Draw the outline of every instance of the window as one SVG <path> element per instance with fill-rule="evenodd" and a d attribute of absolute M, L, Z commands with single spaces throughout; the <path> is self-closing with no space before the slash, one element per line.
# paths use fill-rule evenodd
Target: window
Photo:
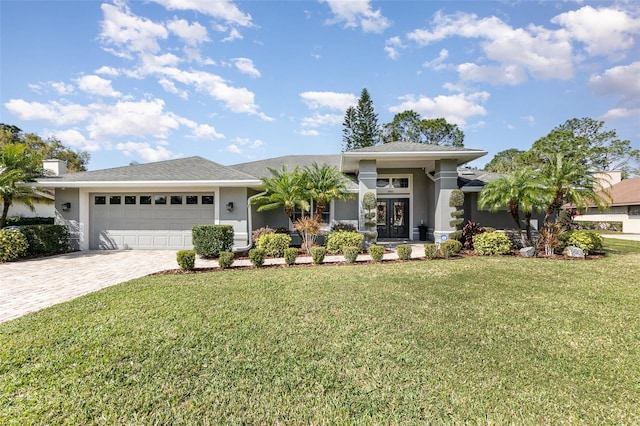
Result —
<path fill-rule="evenodd" d="M 214 204 L 214 196 L 212 195 L 203 195 L 201 204 L 210 204 L 210 205 Z"/>
<path fill-rule="evenodd" d="M 152 204 L 152 197 L 148 195 L 143 195 L 145 196 L 140 196 L 140 198 L 139 203 L 142 205 L 148 205 Z"/>
<path fill-rule="evenodd" d="M 163 205 L 167 203 L 167 197 L 164 195 L 158 195 L 154 196 L 154 203 L 157 205 Z"/>
<path fill-rule="evenodd" d="M 181 195 L 172 195 L 170 198 L 170 204 L 175 205 L 181 205 L 183 201 L 183 199 Z"/>
<path fill-rule="evenodd" d="M 309 216 L 313 216 L 315 212 L 315 203 L 310 201 L 311 208 L 310 206 L 310 211 L 306 212 L 305 211 L 303 216 L 302 210 L 298 208 L 294 209 L 293 223 L 304 216 Z M 331 203 L 326 205 L 321 217 L 321 223 L 328 224 L 330 223 L 331 209 Z"/>
<path fill-rule="evenodd" d="M 111 195 L 113 196 L 109 196 L 109 204 L 112 205 L 117 205 L 121 204 L 121 196 L 115 195 Z"/>
<path fill-rule="evenodd" d="M 196 195 L 187 195 L 186 197 L 185 195 L 186 200 L 186 204 L 190 205 L 197 204 L 198 204 L 198 196 Z"/>
<path fill-rule="evenodd" d="M 379 176 L 376 181 L 376 188 L 379 193 L 409 193 L 411 184 L 410 177 L 398 176 L 391 176 L 387 177 L 383 176 Z"/>
<path fill-rule="evenodd" d="M 95 196 L 94 200 L 94 204 L 97 205 L 105 205 L 106 203 L 106 196 Z"/>
<path fill-rule="evenodd" d="M 135 205 L 136 203 L 136 196 L 126 196 L 124 197 L 125 205 Z"/>

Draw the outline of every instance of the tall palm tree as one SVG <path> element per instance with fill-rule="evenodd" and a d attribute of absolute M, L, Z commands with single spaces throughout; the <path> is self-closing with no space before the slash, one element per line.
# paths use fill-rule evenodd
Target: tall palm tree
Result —
<path fill-rule="evenodd" d="M 531 217 L 534 210 L 540 210 L 547 203 L 548 195 L 538 176 L 533 170 L 526 168 L 502 176 L 488 183 L 480 193 L 478 204 L 480 208 L 487 208 L 495 213 L 500 207 L 506 207 L 515 223 L 524 246 L 530 245 L 532 240 L 531 229 Z M 526 237 L 523 237 L 520 215 L 521 210 L 524 214 L 525 220 Z"/>
<path fill-rule="evenodd" d="M 2 200 L 2 213 L 0 217 L 0 228 L 5 226 L 9 209 L 14 202 L 21 202 L 34 211 L 33 201 L 39 200 L 50 202 L 50 200 L 40 196 L 34 188 L 26 184 L 42 173 L 42 171 L 37 165 L 39 159 L 34 157 L 29 153 L 24 144 L 12 144 L 3 146 L 0 152 L 0 200 Z"/>
<path fill-rule="evenodd" d="M 321 222 L 323 212 L 326 210 L 326 206 L 333 200 L 346 200 L 356 195 L 348 192 L 348 183 L 345 175 L 334 166 L 330 166 L 325 164 L 321 166 L 314 162 L 311 166 L 306 167 L 303 172 L 303 178 L 306 184 L 307 193 L 314 202 L 315 206 L 314 217 Z"/>
<path fill-rule="evenodd" d="M 295 209 L 298 208 L 304 211 L 309 211 L 310 207 L 303 177 L 303 175 L 297 166 L 291 173 L 287 169 L 285 165 L 279 170 L 270 168 L 271 176 L 262 178 L 262 188 L 267 194 L 257 197 L 252 200 L 252 204 L 259 204 L 258 211 L 265 211 L 283 208 L 289 219 L 293 222 Z"/>

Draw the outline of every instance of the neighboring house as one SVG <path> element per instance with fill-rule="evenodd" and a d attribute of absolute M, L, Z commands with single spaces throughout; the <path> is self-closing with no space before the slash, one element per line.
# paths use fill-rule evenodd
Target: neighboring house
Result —
<path fill-rule="evenodd" d="M 604 191 L 608 192 L 611 203 L 609 207 L 605 210 L 598 210 L 594 205 L 583 211 L 578 215 L 574 217 L 574 221 L 611 222 L 622 222 L 622 232 L 627 233 L 640 233 L 640 178 L 624 179 L 623 181 L 620 170 L 611 172 L 602 173 L 600 177 Z"/>
<path fill-rule="evenodd" d="M 55 217 L 54 197 L 51 192 L 46 192 L 38 191 L 36 194 L 44 200 L 35 200 L 33 203 L 33 210 L 23 203 L 16 201 L 11 205 L 8 211 L 8 217 L 16 216 L 21 217 L 39 217 L 48 218 Z M 56 176 L 66 173 L 66 165 L 63 161 L 57 160 L 45 160 L 43 163 L 43 168 L 49 175 Z M 48 199 L 50 201 L 45 201 L 44 199 Z"/>
<path fill-rule="evenodd" d="M 179 249 L 191 247 L 191 228 L 198 224 L 227 224 L 233 226 L 235 236 L 234 249 L 239 250 L 251 246 L 251 231 L 264 226 L 293 228 L 283 209 L 257 213 L 257 206 L 249 204 L 252 198 L 260 194 L 261 178 L 270 175 L 269 168 L 279 169 L 285 164 L 291 171 L 295 166 L 304 167 L 313 163 L 335 165 L 352 180 L 350 190 L 357 196 L 352 200 L 332 202 L 323 218 L 327 225 L 346 221 L 363 229 L 361 203 L 364 193 L 373 192 L 378 200 L 378 239 L 418 240 L 418 226 L 423 223 L 428 227 L 430 238 L 442 241 L 452 232 L 449 199 L 452 190 L 460 188 L 458 167 L 487 154 L 485 150 L 397 142 L 345 152 L 337 155 L 313 155 L 287 156 L 229 166 L 225 166 L 199 157 L 193 157 L 43 178 L 38 181 L 38 186 L 55 189 L 55 206 L 65 219 L 79 224 L 79 249 Z"/>

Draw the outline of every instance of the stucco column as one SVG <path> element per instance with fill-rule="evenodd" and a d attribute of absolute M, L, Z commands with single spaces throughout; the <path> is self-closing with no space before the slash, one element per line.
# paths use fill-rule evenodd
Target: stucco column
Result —
<path fill-rule="evenodd" d="M 362 209 L 362 203 L 364 195 L 368 192 L 372 192 L 377 196 L 376 186 L 377 176 L 377 166 L 375 160 L 360 160 L 359 165 L 358 179 L 359 187 L 358 207 L 359 215 L 359 229 L 364 231 L 364 213 Z"/>
<path fill-rule="evenodd" d="M 452 219 L 451 212 L 456 209 L 449 206 L 449 199 L 452 191 L 458 188 L 457 160 L 448 160 L 440 160 L 435 162 L 435 207 L 434 230 L 434 239 L 436 243 L 442 242 L 447 240 L 450 233 L 454 232 L 455 228 L 450 226 L 449 223 Z"/>

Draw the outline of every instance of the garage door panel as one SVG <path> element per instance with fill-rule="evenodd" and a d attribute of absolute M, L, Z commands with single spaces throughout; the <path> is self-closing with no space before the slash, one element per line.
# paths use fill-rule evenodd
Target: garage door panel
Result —
<path fill-rule="evenodd" d="M 214 223 L 214 212 L 213 205 L 170 205 L 154 205 L 128 204 L 112 205 L 108 204 L 100 205 L 94 205 L 94 194 L 90 195 L 90 249 L 179 249 L 192 248 L 191 229 L 196 225 Z M 111 194 L 98 194 L 105 195 L 108 201 Z M 136 202 L 141 198 L 137 195 Z M 209 193 L 200 195 L 213 195 Z"/>

